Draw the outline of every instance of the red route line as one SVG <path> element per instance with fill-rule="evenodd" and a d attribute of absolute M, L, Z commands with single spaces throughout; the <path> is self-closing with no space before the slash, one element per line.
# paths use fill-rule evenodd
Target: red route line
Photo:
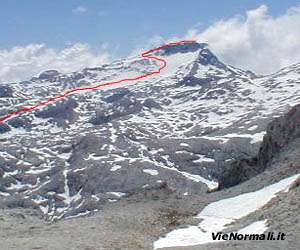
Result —
<path fill-rule="evenodd" d="M 186 43 L 193 43 L 197 41 L 191 40 L 181 40 L 183 41 L 172 42 L 168 44 L 147 51 L 142 53 L 141 56 L 143 58 L 153 59 L 159 61 L 162 65 L 155 71 L 130 78 L 126 78 L 119 80 L 96 85 L 91 87 L 88 87 L 76 88 L 68 91 L 63 94 L 56 96 L 50 98 L 45 101 L 39 103 L 35 105 L 28 107 L 24 107 L 20 109 L 16 110 L 1 118 L 0 119 L 0 123 L 4 123 L 7 120 L 21 113 L 23 113 L 43 107 L 48 105 L 51 103 L 70 95 L 75 93 L 78 92 L 89 90 L 95 90 L 105 86 L 113 85 L 122 83 L 123 82 L 135 81 L 141 79 L 157 74 L 160 74 L 162 69 L 163 69 L 167 66 L 167 62 L 163 59 L 155 56 L 149 55 L 150 54 L 164 48 L 179 44 Z"/>

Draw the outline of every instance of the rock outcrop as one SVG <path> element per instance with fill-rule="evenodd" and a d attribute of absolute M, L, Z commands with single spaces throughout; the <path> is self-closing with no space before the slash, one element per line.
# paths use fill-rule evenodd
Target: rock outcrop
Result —
<path fill-rule="evenodd" d="M 5 85 L 0 85 L 0 98 L 5 98 L 14 96 L 13 95 L 13 91 L 9 86 Z"/>
<path fill-rule="evenodd" d="M 264 171 L 266 168 L 271 167 L 272 162 L 282 153 L 288 148 L 289 144 L 296 140 L 300 140 L 300 104 L 295 106 L 286 114 L 280 117 L 273 120 L 267 127 L 266 133 L 264 137 L 260 148 L 257 157 L 246 159 L 239 160 L 234 162 L 226 168 L 224 176 L 223 174 L 219 181 L 219 189 L 231 187 L 249 179 L 254 176 Z"/>
<path fill-rule="evenodd" d="M 287 114 L 272 121 L 267 128 L 267 133 L 265 136 L 258 155 L 258 165 L 263 168 L 267 166 L 270 161 L 278 154 L 290 143 L 300 137 L 300 105 L 297 105 L 290 110 Z"/>

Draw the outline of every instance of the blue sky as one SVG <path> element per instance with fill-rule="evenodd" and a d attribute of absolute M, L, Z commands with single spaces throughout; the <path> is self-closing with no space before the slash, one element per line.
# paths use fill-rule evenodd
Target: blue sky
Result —
<path fill-rule="evenodd" d="M 281 15 L 290 7 L 296 5 L 300 1 L 288 0 L 283 1 L 233 0 L 220 1 L 214 0 L 207 1 L 191 0 L 182 1 L 170 0 L 153 0 L 149 1 L 143 0 L 59 0 L 44 1 L 38 0 L 2 0 L 0 11 L 0 28 L 1 32 L 0 49 L 11 48 L 18 45 L 23 45 L 34 43 L 45 43 L 48 47 L 61 48 L 77 42 L 90 44 L 96 50 L 101 44 L 106 43 L 119 55 L 123 56 L 127 54 L 134 48 L 156 35 L 165 37 L 182 36 L 191 28 L 204 29 L 219 19 L 225 19 L 245 12 L 250 9 L 254 9 L 265 3 L 269 8 L 269 14 L 273 16 Z"/>
<path fill-rule="evenodd" d="M 0 82 L 18 81 L 28 79 L 44 70 L 55 69 L 63 73 L 77 71 L 87 67 L 95 67 L 121 57 L 129 55 L 137 55 L 143 49 L 148 49 L 171 40 L 184 39 L 194 39 L 200 42 L 207 42 L 211 50 L 225 63 L 260 74 L 269 74 L 291 64 L 300 62 L 300 2 L 295 0 L 222 0 L 151 0 L 44 0 L 1 0 L 0 5 Z"/>

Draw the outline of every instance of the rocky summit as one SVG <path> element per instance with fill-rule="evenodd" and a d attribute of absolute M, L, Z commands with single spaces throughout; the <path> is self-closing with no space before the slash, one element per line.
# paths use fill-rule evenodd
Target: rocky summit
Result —
<path fill-rule="evenodd" d="M 299 172 L 300 107 L 295 105 L 300 104 L 300 64 L 292 65 L 270 75 L 262 76 L 223 63 L 211 52 L 207 44 L 192 43 L 173 45 L 155 53 L 167 62 L 167 67 L 159 74 L 133 82 L 127 82 L 71 95 L 43 108 L 15 116 L 0 125 L 0 207 L 6 209 L 28 209 L 44 220 L 59 223 L 75 217 L 81 217 L 75 223 L 83 223 L 84 215 L 106 220 L 110 210 L 118 214 L 120 206 L 125 206 L 125 214 L 130 204 L 137 204 L 136 212 L 142 223 L 144 216 L 153 212 L 149 207 L 142 209 L 143 204 L 156 207 L 149 200 L 166 201 L 151 218 L 159 217 L 153 223 L 155 230 L 147 233 L 147 239 L 136 237 L 136 244 L 130 239 L 122 240 L 131 244 L 126 246 L 117 241 L 113 244 L 116 248 L 104 244 L 104 249 L 151 249 L 153 241 L 171 228 L 191 222 L 186 220 L 206 204 L 229 196 L 252 191 Z M 160 65 L 158 61 L 137 57 L 131 57 L 93 68 L 86 68 L 79 72 L 62 74 L 55 70 L 49 70 L 27 81 L 0 84 L 0 118 L 20 108 L 33 105 L 77 87 L 87 87 L 155 71 Z M 168 210 L 164 207 L 177 202 L 182 206 Z M 175 221 L 167 224 L 166 219 L 173 216 Z M 144 209 L 146 215 L 138 214 Z"/>

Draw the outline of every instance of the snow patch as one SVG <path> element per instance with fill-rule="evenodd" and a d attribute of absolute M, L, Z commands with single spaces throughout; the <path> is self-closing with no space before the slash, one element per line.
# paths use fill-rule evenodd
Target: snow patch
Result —
<path fill-rule="evenodd" d="M 247 226 L 243 228 L 238 231 L 239 234 L 260 234 L 264 233 L 267 229 L 267 220 L 261 220 L 263 221 L 258 221 L 254 222 Z"/>
<path fill-rule="evenodd" d="M 126 194 L 127 193 L 117 192 L 107 192 L 105 193 L 109 194 L 119 197 L 119 198 L 125 196 Z"/>
<path fill-rule="evenodd" d="M 200 158 L 196 160 L 193 160 L 194 163 L 211 162 L 215 162 L 215 160 L 211 158 L 207 157 L 204 155 L 196 155 Z"/>
<path fill-rule="evenodd" d="M 110 167 L 112 168 L 109 170 L 113 172 L 118 170 L 122 168 L 120 165 L 116 165 L 112 167 Z"/>
<path fill-rule="evenodd" d="M 143 169 L 143 172 L 154 176 L 158 175 L 160 173 L 156 170 L 152 169 Z"/>

